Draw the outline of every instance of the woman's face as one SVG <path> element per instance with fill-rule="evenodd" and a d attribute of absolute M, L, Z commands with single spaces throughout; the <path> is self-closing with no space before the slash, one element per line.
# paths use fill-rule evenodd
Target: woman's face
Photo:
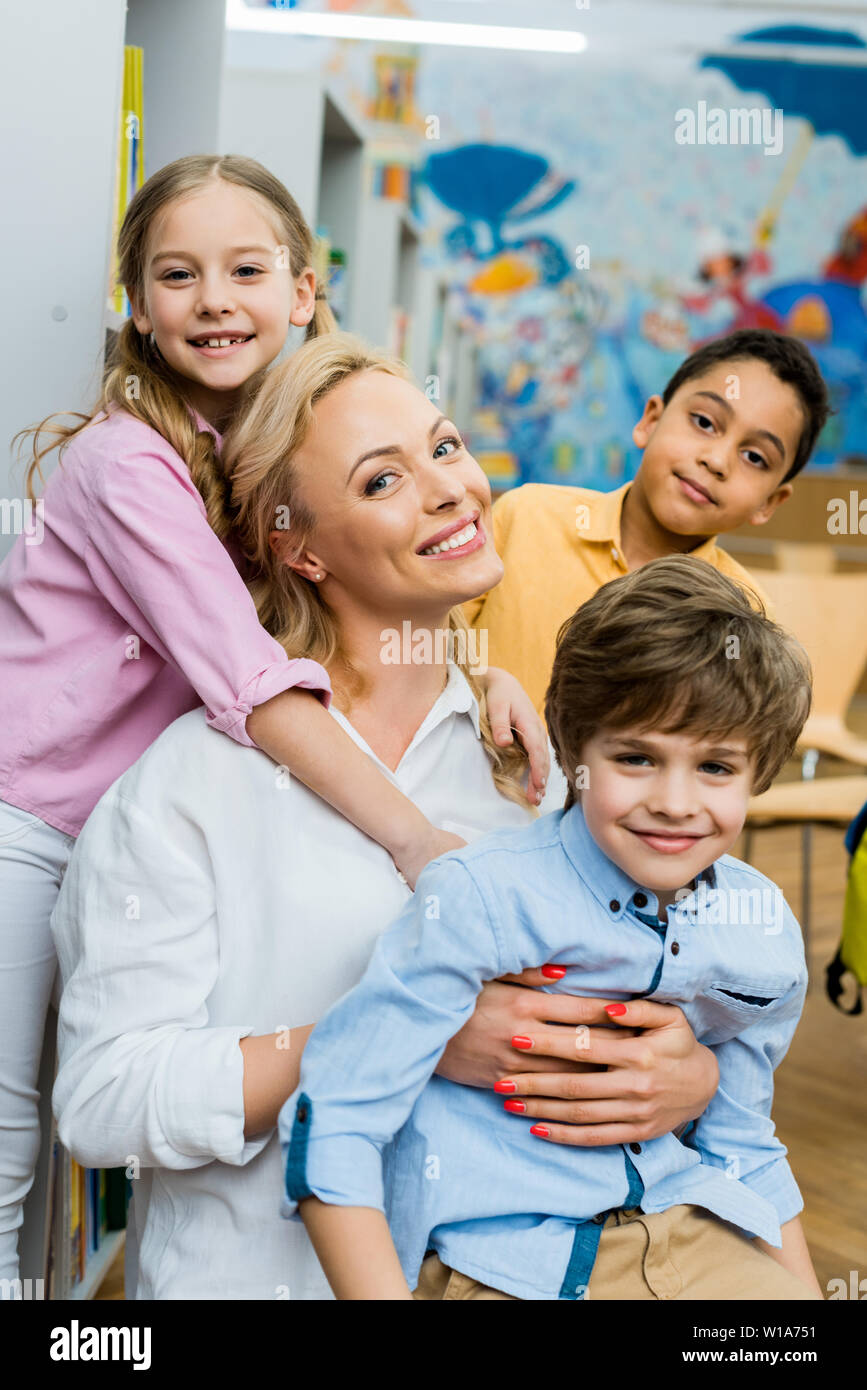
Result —
<path fill-rule="evenodd" d="M 491 541 L 491 492 L 485 473 L 464 446 L 456 428 L 414 384 L 382 371 L 370 370 L 354 373 L 322 399 L 314 408 L 314 424 L 294 460 L 302 499 L 316 520 L 302 558 L 292 566 L 309 578 L 324 571 L 323 592 L 334 609 L 344 595 L 369 612 L 400 618 L 414 614 L 440 620 L 448 609 L 491 588 L 501 580 L 504 569 Z"/>

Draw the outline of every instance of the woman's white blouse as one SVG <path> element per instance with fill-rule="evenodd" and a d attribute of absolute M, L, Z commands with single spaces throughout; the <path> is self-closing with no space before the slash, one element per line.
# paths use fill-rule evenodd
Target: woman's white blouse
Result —
<path fill-rule="evenodd" d="M 80 1162 L 91 1167 L 126 1166 L 133 1177 L 127 1255 L 128 1299 L 318 1299 L 332 1296 L 302 1225 L 281 1220 L 282 1164 L 276 1129 L 245 1142 L 241 1038 L 311 1024 L 361 977 L 376 938 L 401 909 L 410 893 L 384 850 L 257 749 L 246 748 L 207 727 L 204 708 L 177 719 L 97 803 L 75 847 L 52 921 L 64 984 L 59 1017 L 59 1068 L 53 1098 L 60 1139 Z M 337 710 L 330 711 L 377 765 L 434 823 L 472 840 L 491 828 L 526 824 L 532 813 L 497 793 L 479 732 L 477 704 L 461 671 L 450 665 L 447 684 L 392 774 Z"/>

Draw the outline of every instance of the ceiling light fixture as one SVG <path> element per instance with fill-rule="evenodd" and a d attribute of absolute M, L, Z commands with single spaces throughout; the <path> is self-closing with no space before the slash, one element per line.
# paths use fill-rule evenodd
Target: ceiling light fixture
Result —
<path fill-rule="evenodd" d="M 363 41 L 426 44 L 569 54 L 582 53 L 587 47 L 586 35 L 578 31 L 531 28 L 364 16 L 333 12 L 323 13 L 297 9 L 267 8 L 250 8 L 240 0 L 226 0 L 226 25 L 227 29 L 309 37 L 353 39 Z"/>

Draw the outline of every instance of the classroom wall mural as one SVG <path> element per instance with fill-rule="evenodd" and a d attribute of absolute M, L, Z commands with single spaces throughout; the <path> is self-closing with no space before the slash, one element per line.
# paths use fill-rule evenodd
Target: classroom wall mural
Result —
<path fill-rule="evenodd" d="M 745 32 L 725 54 L 676 55 L 649 70 L 614 62 L 566 62 L 548 55 L 423 48 L 404 52 L 402 69 L 346 44 L 333 62 L 365 104 L 401 101 L 411 72 L 411 99 L 403 100 L 401 121 L 418 136 L 405 191 L 424 225 L 426 256 L 446 273 L 463 323 L 476 340 L 478 364 L 474 418 L 459 422 L 497 486 L 544 480 L 610 489 L 633 475 L 640 458 L 630 436 L 647 396 L 661 389 L 684 355 L 700 343 L 740 326 L 763 325 L 795 333 L 808 343 L 830 384 L 836 412 L 824 431 L 812 467 L 867 461 L 867 69 L 865 39 L 844 29 L 782 25 Z M 766 57 L 770 44 L 810 58 Z M 412 11 L 426 18 L 424 2 Z"/>

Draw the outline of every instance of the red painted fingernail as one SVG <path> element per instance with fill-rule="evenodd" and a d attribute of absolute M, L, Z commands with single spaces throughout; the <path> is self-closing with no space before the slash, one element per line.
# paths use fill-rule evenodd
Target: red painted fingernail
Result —
<path fill-rule="evenodd" d="M 517 1091 L 517 1083 L 510 1080 L 502 1080 L 495 1083 L 493 1090 L 501 1094 L 509 1094 Z"/>
<path fill-rule="evenodd" d="M 605 1010 L 608 1015 L 612 1017 L 618 1017 L 624 1015 L 626 1012 L 626 1005 L 621 1003 L 615 1003 L 605 1007 Z"/>
<path fill-rule="evenodd" d="M 550 1131 L 545 1125 L 537 1124 L 531 1127 L 530 1132 L 535 1135 L 546 1138 L 550 1136 Z"/>
<path fill-rule="evenodd" d="M 557 980 L 562 979 L 567 972 L 565 968 L 552 965 L 547 965 L 541 968 L 541 973 L 547 978 Z"/>
<path fill-rule="evenodd" d="M 513 1113 L 523 1113 L 526 1111 L 526 1107 L 523 1101 L 516 1099 L 510 1099 L 505 1101 L 504 1102 L 504 1109 Z"/>
<path fill-rule="evenodd" d="M 533 1042 L 531 1038 L 521 1035 L 512 1036 L 511 1045 L 516 1048 L 522 1050 L 527 1050 L 533 1048 Z"/>

